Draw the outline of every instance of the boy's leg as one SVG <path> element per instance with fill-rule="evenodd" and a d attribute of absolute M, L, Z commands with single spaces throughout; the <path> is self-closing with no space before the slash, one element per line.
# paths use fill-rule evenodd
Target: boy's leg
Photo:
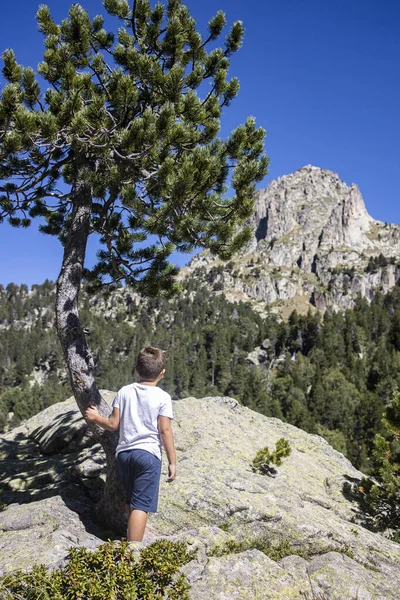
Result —
<path fill-rule="evenodd" d="M 137 509 L 133 509 L 129 507 L 128 527 L 128 531 L 127 536 L 128 541 L 135 541 L 142 542 L 146 526 L 147 520 L 147 512 Z"/>
<path fill-rule="evenodd" d="M 128 541 L 142 541 L 146 526 L 148 512 L 156 512 L 157 508 L 159 486 L 161 470 L 161 462 L 159 458 L 145 450 L 139 449 L 135 449 L 131 451 L 132 466 L 133 464 L 132 477 L 128 494 L 130 507 L 128 521 L 128 532 L 127 537 Z"/>

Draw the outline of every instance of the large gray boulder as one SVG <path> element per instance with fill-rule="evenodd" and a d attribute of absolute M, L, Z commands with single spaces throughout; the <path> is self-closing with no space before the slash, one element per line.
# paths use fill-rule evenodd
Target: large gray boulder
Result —
<path fill-rule="evenodd" d="M 145 543 L 164 537 L 183 539 L 197 551 L 195 559 L 184 568 L 192 587 L 192 600 L 214 599 L 218 600 L 302 598 L 378 600 L 397 599 L 400 582 L 400 545 L 363 527 L 364 517 L 357 506 L 342 490 L 357 486 L 362 476 L 343 455 L 332 449 L 326 441 L 273 418 L 264 417 L 227 398 L 188 398 L 174 403 L 174 428 L 178 460 L 178 477 L 171 485 L 165 482 L 167 466 L 164 461 L 158 514 L 150 516 Z M 53 568 L 64 564 L 70 546 L 81 545 L 93 548 L 109 535 L 93 523 L 93 501 L 100 496 L 104 475 L 104 463 L 99 446 L 89 444 L 84 423 L 71 400 L 54 406 L 46 416 L 34 417 L 46 431 L 62 437 L 66 443 L 56 442 L 62 454 L 42 454 L 37 426 L 31 421 L 1 439 L 2 498 L 10 505 L 0 514 L 0 569 L 3 573 L 19 567 L 27 569 L 35 562 L 43 562 Z M 293 452 L 271 476 L 254 474 L 251 464 L 257 450 L 267 445 L 271 450 L 281 436 L 289 440 Z M 76 428 L 81 426 L 80 433 L 73 444 L 65 424 L 64 414 Z"/>
<path fill-rule="evenodd" d="M 62 490 L 62 494 L 20 505 L 13 504 L 0 514 L 0 561 L 1 573 L 6 573 L 16 569 L 29 570 L 34 563 L 44 563 L 50 568 L 56 568 L 63 565 L 71 547 L 76 546 L 82 546 L 94 549 L 102 542 L 101 538 L 90 533 L 94 526 L 90 518 L 91 504 L 78 487 L 70 487 L 68 496 L 66 489 Z"/>

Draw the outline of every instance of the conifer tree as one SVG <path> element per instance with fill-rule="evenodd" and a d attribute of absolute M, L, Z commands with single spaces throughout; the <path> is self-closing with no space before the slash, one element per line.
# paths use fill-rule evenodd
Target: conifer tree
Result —
<path fill-rule="evenodd" d="M 149 0 L 103 0 L 108 19 L 115 17 L 117 35 L 106 29 L 101 14 L 92 19 L 79 4 L 73 4 L 62 24 L 55 23 L 47 6 L 41 5 L 36 16 L 45 44 L 44 59 L 36 71 L 19 64 L 12 49 L 3 52 L 3 74 L 8 84 L 3 88 L 0 103 L 0 218 L 17 227 L 28 227 L 34 217 L 42 217 L 41 231 L 58 237 L 65 248 L 56 293 L 56 326 L 70 374 L 73 393 L 82 412 L 91 404 L 98 405 L 101 415 L 110 412 L 95 386 L 93 358 L 78 313 L 78 298 L 83 277 L 94 291 L 104 285 L 110 290 L 124 281 L 146 295 L 172 294 L 176 269 L 167 261 L 172 251 L 206 247 L 225 260 L 248 240 L 248 229 L 237 227 L 252 214 L 255 184 L 266 175 L 268 160 L 264 153 L 264 130 L 256 127 L 251 117 L 225 140 L 218 137 L 221 113 L 239 93 L 238 79 L 228 79 L 229 59 L 242 46 L 243 24 L 236 21 L 227 34 L 222 48 L 215 47 L 227 23 L 221 10 L 209 22 L 205 38 L 197 31 L 195 21 L 180 0 L 169 0 L 151 7 Z M 97 431 L 108 460 L 108 481 L 98 513 L 112 526 L 122 529 L 114 464 L 115 434 Z M 102 246 L 97 263 L 89 270 L 84 264 L 88 236 L 96 235 Z M 48 85 L 43 93 L 37 74 Z M 230 184 L 234 193 L 226 195 Z"/>
<path fill-rule="evenodd" d="M 396 390 L 386 407 L 382 422 L 384 429 L 384 436 L 378 433 L 374 440 L 375 449 L 373 455 L 375 466 L 375 474 L 378 479 L 378 484 L 370 480 L 363 480 L 362 491 L 366 493 L 366 500 L 373 508 L 377 525 L 389 529 L 394 540 L 400 542 L 400 392 Z"/>

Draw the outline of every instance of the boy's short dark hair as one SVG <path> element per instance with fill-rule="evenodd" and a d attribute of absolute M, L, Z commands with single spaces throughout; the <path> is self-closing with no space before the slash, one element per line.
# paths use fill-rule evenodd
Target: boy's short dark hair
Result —
<path fill-rule="evenodd" d="M 160 374 L 165 367 L 165 357 L 163 352 L 157 348 L 148 346 L 141 349 L 138 356 L 136 364 L 136 371 L 142 379 L 149 380 L 155 380 Z"/>

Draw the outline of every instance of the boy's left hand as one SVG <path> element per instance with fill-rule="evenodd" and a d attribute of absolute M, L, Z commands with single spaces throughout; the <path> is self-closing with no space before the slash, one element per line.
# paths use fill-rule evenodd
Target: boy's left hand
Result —
<path fill-rule="evenodd" d="M 90 406 L 85 411 L 85 419 L 89 421 L 95 421 L 98 415 L 98 411 L 96 407 Z"/>
<path fill-rule="evenodd" d="M 166 480 L 168 482 L 173 482 L 176 476 L 176 465 L 174 464 L 169 464 L 168 469 L 168 476 Z"/>

